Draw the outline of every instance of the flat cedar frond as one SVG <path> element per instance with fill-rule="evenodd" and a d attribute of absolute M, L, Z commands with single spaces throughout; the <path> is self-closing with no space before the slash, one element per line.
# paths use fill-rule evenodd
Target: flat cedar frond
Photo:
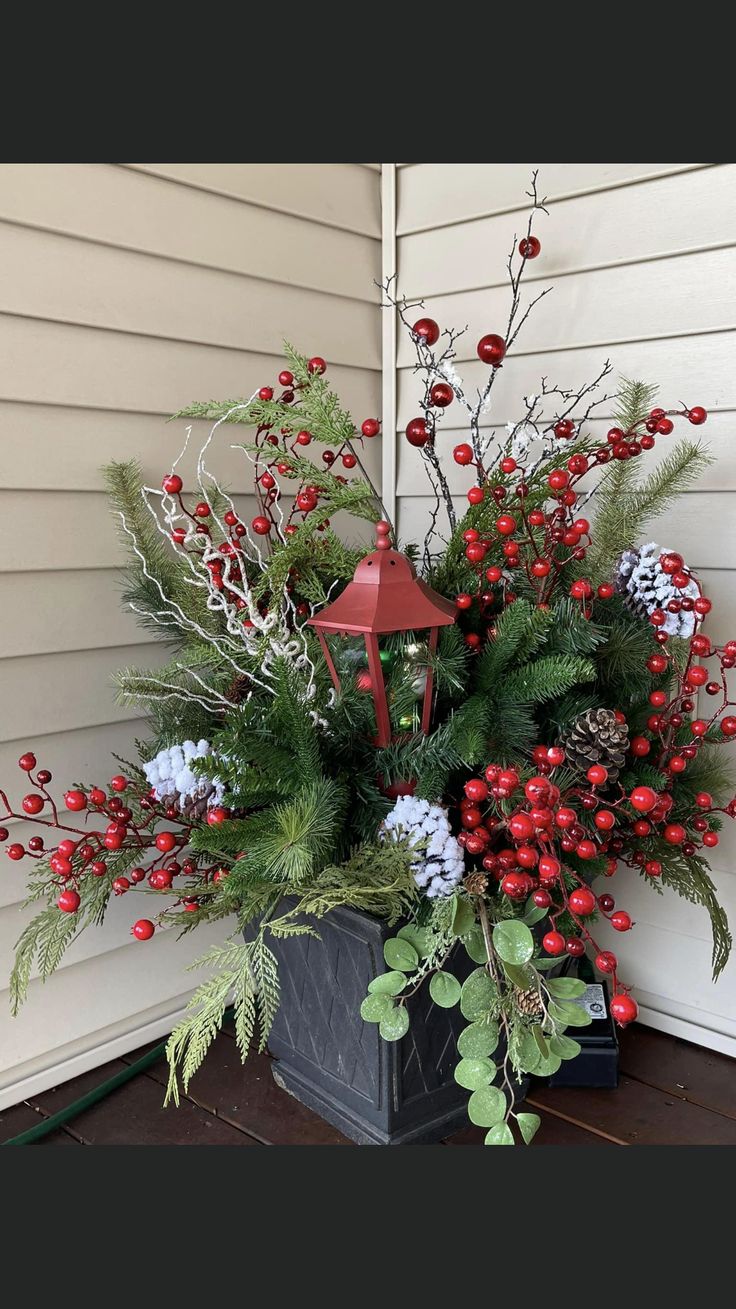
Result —
<path fill-rule="evenodd" d="M 505 676 L 502 692 L 504 697 L 528 703 L 534 703 L 554 699 L 576 685 L 595 680 L 595 666 L 590 660 L 570 655 L 548 655 L 538 659 L 512 671 Z"/>

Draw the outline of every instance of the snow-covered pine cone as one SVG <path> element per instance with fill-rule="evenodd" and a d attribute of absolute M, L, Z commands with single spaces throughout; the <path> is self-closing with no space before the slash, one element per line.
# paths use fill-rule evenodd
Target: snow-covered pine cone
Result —
<path fill-rule="evenodd" d="M 591 709 L 580 715 L 562 735 L 560 741 L 565 750 L 567 766 L 584 773 L 594 764 L 601 765 L 607 769 L 609 782 L 615 782 L 624 765 L 629 743 L 628 725 L 617 720 L 614 711 L 604 708 Z"/>
<path fill-rule="evenodd" d="M 444 897 L 453 893 L 464 874 L 464 855 L 461 847 L 451 831 L 447 812 L 442 806 L 409 796 L 401 796 L 382 823 L 382 835 L 395 840 L 406 837 L 411 847 L 417 846 L 417 856 L 411 865 L 416 883 L 428 898 Z"/>
<path fill-rule="evenodd" d="M 671 577 L 660 567 L 660 557 L 667 549 L 651 542 L 636 550 L 626 550 L 618 558 L 614 572 L 614 584 L 630 612 L 639 618 L 647 619 L 655 609 L 661 609 L 666 615 L 662 630 L 669 635 L 686 639 L 693 635 L 698 618 L 695 613 L 681 610 L 677 613 L 670 613 L 667 608 L 668 602 L 686 597 L 696 599 L 700 593 L 695 581 L 691 581 L 682 589 L 673 587 Z"/>
<path fill-rule="evenodd" d="M 145 775 L 157 799 L 162 802 L 178 806 L 182 813 L 199 818 L 203 817 L 208 808 L 220 804 L 224 795 L 224 784 L 217 778 L 210 778 L 195 773 L 190 766 L 193 760 L 208 757 L 212 752 L 210 744 L 204 738 L 197 743 L 188 740 L 162 750 L 149 762 L 143 765 Z"/>

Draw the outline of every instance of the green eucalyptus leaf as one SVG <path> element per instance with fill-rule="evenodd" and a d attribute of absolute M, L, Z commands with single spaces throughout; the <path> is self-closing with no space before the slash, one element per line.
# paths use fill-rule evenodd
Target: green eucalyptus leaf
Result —
<path fill-rule="evenodd" d="M 461 1000 L 461 1011 L 463 1015 L 470 1023 L 482 1018 L 491 1008 L 498 998 L 498 990 L 496 984 L 490 977 L 486 969 L 478 968 L 472 972 L 462 987 Z"/>
<path fill-rule="evenodd" d="M 516 1119 L 521 1135 L 526 1145 L 530 1144 L 541 1124 L 541 1118 L 535 1113 L 524 1112 L 516 1115 Z"/>
<path fill-rule="evenodd" d="M 506 1111 L 506 1098 L 504 1094 L 499 1088 L 490 1086 L 473 1092 L 468 1103 L 468 1112 L 471 1122 L 479 1126 L 491 1127 L 502 1120 Z"/>
<path fill-rule="evenodd" d="M 489 1059 L 472 1059 L 462 1058 L 454 1070 L 454 1077 L 456 1082 L 466 1089 L 473 1091 L 486 1087 L 492 1082 L 497 1070 L 494 1064 Z"/>
<path fill-rule="evenodd" d="M 431 953 L 433 933 L 429 929 L 412 924 L 406 924 L 397 933 L 397 939 L 405 940 L 413 947 L 419 958 L 426 958 Z"/>
<path fill-rule="evenodd" d="M 485 964 L 488 959 L 485 942 L 481 928 L 474 928 L 464 936 L 463 941 L 464 947 L 470 958 L 477 964 Z"/>
<path fill-rule="evenodd" d="M 403 989 L 407 982 L 407 977 L 403 972 L 397 971 L 389 971 L 378 976 L 371 981 L 368 986 L 368 990 L 370 994 L 380 994 L 392 996 L 398 995 Z"/>
<path fill-rule="evenodd" d="M 546 1058 L 540 1058 L 533 1071 L 535 1076 L 540 1077 L 548 1077 L 557 1072 L 561 1064 L 561 1059 L 558 1055 L 550 1053 Z"/>
<path fill-rule="evenodd" d="M 560 961 L 559 957 L 537 957 L 534 961 L 534 967 L 539 971 L 547 971 L 560 967 Z"/>
<path fill-rule="evenodd" d="M 534 940 L 528 927 L 519 920 L 505 920 L 496 924 L 493 930 L 493 942 L 494 948 L 499 956 L 505 962 L 516 966 L 522 965 L 529 961 L 534 953 Z"/>
<path fill-rule="evenodd" d="M 525 912 L 521 921 L 525 924 L 531 927 L 540 921 L 548 915 L 549 909 L 532 905 L 532 909 L 529 909 Z"/>
<path fill-rule="evenodd" d="M 541 1024 L 534 1024 L 531 1029 L 532 1034 L 540 1054 L 543 1059 L 548 1057 L 549 1053 L 549 1046 L 543 1034 Z"/>
<path fill-rule="evenodd" d="M 394 1003 L 390 995 L 384 994 L 370 994 L 361 1003 L 360 1014 L 364 1021 L 374 1023 L 379 1023 L 394 1010 Z"/>
<path fill-rule="evenodd" d="M 484 1142 L 485 1145 L 509 1145 L 513 1146 L 515 1144 L 513 1135 L 507 1123 L 497 1123 L 487 1132 Z"/>
<path fill-rule="evenodd" d="M 573 1026 L 580 1027 L 589 1025 L 592 1021 L 591 1017 L 581 1006 L 569 1001 L 551 1001 L 548 1007 L 548 1012 L 553 1019 L 564 1026 Z"/>
<path fill-rule="evenodd" d="M 410 972 L 416 969 L 419 961 L 417 952 L 408 941 L 395 937 L 387 940 L 384 945 L 384 959 L 390 969 Z"/>
<path fill-rule="evenodd" d="M 499 1025 L 493 1020 L 472 1023 L 460 1033 L 457 1043 L 458 1051 L 463 1058 L 478 1059 L 493 1054 L 499 1043 Z"/>
<path fill-rule="evenodd" d="M 518 1042 L 517 1053 L 517 1061 L 520 1068 L 525 1072 L 530 1073 L 535 1072 L 540 1061 L 541 1054 L 532 1031 L 526 1029 Z"/>
<path fill-rule="evenodd" d="M 529 989 L 534 983 L 534 972 L 532 968 L 527 966 L 521 967 L 507 963 L 503 963 L 504 971 L 508 979 L 518 988 L 525 991 Z"/>
<path fill-rule="evenodd" d="M 558 1034 L 551 1037 L 549 1043 L 549 1048 L 552 1053 L 557 1055 L 563 1060 L 574 1058 L 580 1053 L 581 1047 L 579 1043 L 573 1039 L 563 1034 Z"/>
<path fill-rule="evenodd" d="M 457 978 L 449 972 L 438 971 L 432 975 L 429 985 L 430 995 L 435 1004 L 442 1008 L 451 1008 L 459 1002 L 462 990 L 461 985 Z"/>
<path fill-rule="evenodd" d="M 466 898 L 456 892 L 454 910 L 452 922 L 452 931 L 455 936 L 464 936 L 475 926 L 475 912 L 472 903 Z"/>
<path fill-rule="evenodd" d="M 385 1040 L 391 1042 L 399 1040 L 405 1035 L 409 1028 L 409 1017 L 405 1006 L 397 1006 L 391 1012 L 381 1019 L 379 1029 L 381 1037 Z"/>
<path fill-rule="evenodd" d="M 563 999 L 571 999 L 583 995 L 586 989 L 586 984 L 580 979 L 573 977 L 563 977 L 548 979 L 545 984 L 550 995 L 556 998 Z"/>

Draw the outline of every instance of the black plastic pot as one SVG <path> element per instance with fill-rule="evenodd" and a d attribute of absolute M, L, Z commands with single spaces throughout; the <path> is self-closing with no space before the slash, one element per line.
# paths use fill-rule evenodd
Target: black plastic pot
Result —
<path fill-rule="evenodd" d="M 381 1038 L 376 1024 L 363 1022 L 359 1011 L 370 981 L 384 969 L 383 944 L 396 930 L 363 913 L 343 908 L 333 911 L 318 923 L 319 939 L 305 935 L 268 943 L 278 957 L 282 999 L 268 1042 L 269 1050 L 274 1057 L 273 1076 L 279 1085 L 359 1144 L 425 1144 L 439 1141 L 467 1123 L 468 1092 L 457 1085 L 452 1075 L 458 1059 L 456 1039 L 466 1024 L 458 1008 L 444 1009 L 433 1004 L 425 985 L 408 1002 L 411 1028 L 402 1040 L 390 1044 Z M 475 966 L 462 951 L 461 973 L 453 969 L 462 980 Z"/>

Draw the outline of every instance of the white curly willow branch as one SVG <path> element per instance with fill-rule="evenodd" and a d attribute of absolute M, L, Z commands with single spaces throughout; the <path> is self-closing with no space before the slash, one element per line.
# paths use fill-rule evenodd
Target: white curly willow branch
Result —
<path fill-rule="evenodd" d="M 159 579 L 150 572 L 145 556 L 122 511 L 118 514 L 145 577 L 155 586 L 165 608 L 144 609 L 131 603 L 132 610 L 163 627 L 185 628 L 215 650 L 219 657 L 228 662 L 236 674 L 273 695 L 274 666 L 278 660 L 286 660 L 306 678 L 301 697 L 307 703 L 316 697 L 316 671 L 295 606 L 284 581 L 278 605 L 273 600 L 268 613 L 262 615 L 243 569 L 239 578 L 233 577 L 233 567 L 238 558 L 213 544 L 210 534 L 201 532 L 192 517 L 182 512 L 175 498 L 167 492 L 146 486 L 141 489 L 142 499 L 156 527 L 184 563 L 188 574 L 184 583 L 204 591 L 206 608 L 222 615 L 226 633 L 215 635 L 185 613 L 180 604 L 165 592 Z M 248 408 L 256 393 L 249 400 L 235 405 L 213 424 L 197 456 L 197 481 L 200 492 L 224 540 L 229 536 L 217 512 L 217 503 L 224 501 L 235 514 L 235 504 L 206 466 L 205 456 L 219 428 L 237 412 Z M 181 666 L 179 670 L 200 684 L 208 699 L 186 687 L 177 688 L 151 675 L 147 680 L 158 690 L 141 692 L 142 698 L 173 698 L 174 694 L 214 711 L 232 703 L 202 680 L 192 669 Z M 259 546 L 247 529 L 237 545 L 244 558 L 263 572 L 268 570 Z M 283 512 L 279 504 L 281 487 L 277 484 L 279 496 L 275 497 L 278 536 L 283 543 Z M 187 451 L 193 428 L 187 427 L 184 444 L 173 465 L 174 470 Z M 240 651 L 257 664 L 260 676 L 237 660 Z M 181 544 L 171 541 L 174 528 L 183 526 L 186 534 Z M 223 588 L 214 583 L 212 565 L 217 560 Z M 313 721 L 326 728 L 327 724 L 314 708 L 308 712 Z M 250 452 L 239 446 L 250 462 L 255 464 Z M 196 554 L 188 548 L 196 542 Z M 244 699 L 248 701 L 253 693 L 250 689 Z M 335 702 L 331 693 L 327 707 Z M 318 606 L 309 606 L 312 615 Z"/>

